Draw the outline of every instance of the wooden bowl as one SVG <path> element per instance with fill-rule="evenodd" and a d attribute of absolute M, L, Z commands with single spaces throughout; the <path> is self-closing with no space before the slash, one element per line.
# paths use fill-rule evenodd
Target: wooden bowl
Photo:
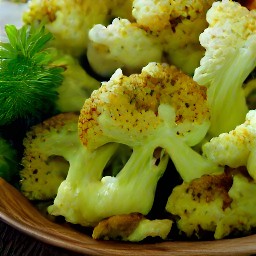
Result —
<path fill-rule="evenodd" d="M 94 240 L 89 236 L 69 227 L 52 222 L 43 216 L 22 194 L 9 184 L 0 178 L 0 219 L 11 226 L 20 231 L 43 242 L 76 252 L 88 255 L 131 256 L 139 255 L 142 256 L 174 256 L 187 255 L 191 256 L 202 255 L 247 255 L 256 254 L 256 235 L 252 235 L 247 237 L 232 239 L 227 239 L 215 241 L 193 242 L 165 242 L 150 244 L 145 244 L 127 243 L 108 241 L 98 241 Z M 9 22 L 16 25 L 20 24 L 22 9 L 18 6 L 11 2 L 0 0 L 1 17 L 0 18 L 0 26 Z M 0 37 L 3 36 L 0 31 Z"/>
<path fill-rule="evenodd" d="M 52 245 L 87 255 L 106 255 L 113 256 L 117 255 L 124 256 L 140 255 L 141 256 L 161 256 L 198 255 L 251 255 L 256 253 L 256 234 L 246 237 L 231 239 L 226 239 L 215 241 L 181 242 L 163 242 L 147 244 L 126 243 L 110 241 L 98 241 L 94 240 L 89 236 L 76 230 L 66 226 L 52 222 L 43 216 L 21 193 L 12 186 L 0 178 L 0 219 L 16 229 L 41 241 Z"/>

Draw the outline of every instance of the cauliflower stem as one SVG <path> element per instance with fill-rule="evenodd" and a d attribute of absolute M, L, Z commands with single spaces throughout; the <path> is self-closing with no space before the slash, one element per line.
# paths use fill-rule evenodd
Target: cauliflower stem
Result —
<path fill-rule="evenodd" d="M 170 157 L 184 180 L 189 181 L 204 174 L 220 172 L 224 169 L 206 159 L 191 148 L 202 140 L 209 126 L 209 114 L 205 94 L 205 88 L 198 85 L 189 77 L 175 67 L 166 64 L 150 63 L 142 70 L 141 74 L 135 74 L 128 77 L 122 74 L 121 69 L 117 71 L 108 82 L 103 82 L 101 87 L 93 92 L 90 98 L 86 100 L 80 114 L 78 122 L 78 133 L 82 144 L 70 156 L 65 157 L 71 165 L 66 179 L 60 184 L 54 203 L 47 209 L 51 215 L 63 215 L 68 222 L 80 224 L 86 226 L 95 226 L 99 221 L 114 215 L 128 214 L 137 212 L 147 216 L 153 204 L 158 181 L 165 171 Z M 103 171 L 120 145 L 124 145 L 132 149 L 131 156 L 116 176 L 103 176 Z"/>
<path fill-rule="evenodd" d="M 205 56 L 201 59 L 200 66 L 195 71 L 194 78 L 199 84 L 204 85 L 208 88 L 207 94 L 211 116 L 211 125 L 209 131 L 211 137 L 216 136 L 224 132 L 228 132 L 233 129 L 238 125 L 242 123 L 248 110 L 246 103 L 245 93 L 242 87 L 247 77 L 254 69 L 256 65 L 256 13 L 254 9 L 250 11 L 238 3 L 231 1 L 219 1 L 214 3 L 207 13 L 206 18 L 210 26 L 201 33 L 199 38 L 201 45 L 206 48 Z"/>

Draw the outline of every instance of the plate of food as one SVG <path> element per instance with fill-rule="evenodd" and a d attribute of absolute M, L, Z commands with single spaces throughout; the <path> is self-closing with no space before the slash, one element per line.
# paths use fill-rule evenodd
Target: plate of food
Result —
<path fill-rule="evenodd" d="M 0 219 L 18 230 L 46 243 L 87 255 L 246 255 L 256 254 L 256 200 L 253 196 L 256 191 L 256 80 L 255 76 L 256 58 L 256 18 L 255 3 L 250 1 L 150 1 L 133 0 L 125 1 L 44 1 L 32 0 L 26 3 L 4 1 L 0 3 L 1 30 L 0 51 L 0 194 Z"/>

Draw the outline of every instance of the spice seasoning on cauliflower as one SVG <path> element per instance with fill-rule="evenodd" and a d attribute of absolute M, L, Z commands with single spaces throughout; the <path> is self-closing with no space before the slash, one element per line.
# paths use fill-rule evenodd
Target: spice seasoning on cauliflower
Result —
<path fill-rule="evenodd" d="M 201 59 L 200 66 L 195 71 L 193 79 L 202 85 L 207 87 L 207 94 L 211 116 L 211 125 L 209 131 L 210 136 L 217 136 L 221 133 L 228 132 L 243 122 L 246 114 L 248 110 L 243 84 L 251 72 L 256 68 L 256 10 L 249 10 L 236 2 L 224 0 L 214 3 L 207 13 L 206 17 L 209 24 L 208 28 L 200 35 L 199 39 L 201 44 L 206 49 L 205 56 Z"/>
<path fill-rule="evenodd" d="M 205 88 L 197 85 L 193 80 L 175 67 L 165 64 L 151 63 L 142 69 L 141 74 L 134 74 L 128 77 L 123 75 L 121 69 L 117 71 L 108 82 L 104 82 L 100 88 L 92 93 L 91 97 L 86 100 L 80 114 L 78 127 L 81 141 L 84 145 L 84 152 L 78 151 L 76 157 L 77 161 L 69 171 L 66 180 L 61 183 L 53 205 L 48 208 L 50 214 L 64 216 L 70 223 L 79 223 L 85 226 L 93 226 L 103 219 L 115 215 L 126 214 L 138 212 L 144 215 L 148 214 L 153 204 L 157 182 L 166 169 L 168 161 L 170 156 L 183 179 L 188 181 L 206 174 L 223 170 L 206 159 L 190 147 L 201 141 L 206 133 L 209 126 L 209 115 L 205 93 Z M 102 176 L 103 170 L 119 144 L 125 144 L 133 150 L 131 155 L 127 162 L 116 176 Z"/>
<path fill-rule="evenodd" d="M 146 30 L 152 31 L 155 36 L 161 41 L 163 53 L 163 58 L 170 63 L 177 66 L 185 72 L 191 75 L 193 74 L 196 67 L 198 67 L 200 59 L 203 57 L 204 51 L 199 42 L 199 35 L 207 28 L 206 15 L 207 12 L 210 8 L 214 0 L 198 0 L 194 1 L 180 0 L 172 1 L 174 0 L 148 1 L 146 6 L 142 0 L 134 0 L 133 5 L 133 14 L 136 20 L 136 22 Z"/>
<path fill-rule="evenodd" d="M 158 1 L 146 1 L 148 2 L 134 0 L 132 13 L 136 21 L 130 22 L 122 17 L 118 19 L 114 20 L 112 24 L 106 27 L 102 25 L 97 25 L 93 26 L 89 33 L 89 45 L 87 54 L 90 64 L 95 72 L 103 76 L 110 77 L 117 68 L 122 68 L 124 72 L 129 74 L 136 73 L 149 62 L 158 62 L 163 60 L 175 65 L 187 73 L 192 74 L 198 65 L 200 60 L 204 53 L 204 50 L 199 42 L 199 35 L 207 26 L 205 15 L 214 0 L 203 1 L 205 0 L 192 1 L 168 1 L 164 0 Z"/>
<path fill-rule="evenodd" d="M 139 71 L 142 67 L 147 65 L 151 61 L 161 62 L 162 52 L 161 46 L 158 40 L 141 28 L 135 23 L 131 23 L 130 20 L 117 18 L 113 20 L 112 24 L 106 27 L 100 24 L 94 26 L 89 32 L 89 39 L 87 55 L 88 61 L 95 72 L 104 77 L 110 76 L 117 68 L 122 68 L 123 72 L 129 74 Z"/>
<path fill-rule="evenodd" d="M 129 0 L 122 4 L 124 2 L 119 0 L 107 1 L 102 0 L 98 1 L 89 0 L 85 1 L 71 0 L 33 0 L 29 2 L 28 10 L 23 13 L 23 20 L 26 24 L 30 24 L 36 21 L 44 21 L 46 27 L 55 37 L 54 45 L 60 49 L 75 56 L 79 56 L 87 51 L 88 33 L 89 29 L 93 27 L 94 24 L 109 24 L 111 19 L 117 15 L 124 15 L 126 19 L 131 17 L 131 1 Z"/>
<path fill-rule="evenodd" d="M 251 110 L 246 114 L 246 119 L 244 123 L 238 126 L 233 130 L 228 133 L 223 133 L 218 136 L 213 138 L 207 143 L 203 145 L 203 154 L 209 159 L 218 164 L 223 166 L 227 166 L 235 168 L 237 167 L 246 166 L 249 173 L 254 180 L 256 180 L 256 116 L 256 110 Z"/>
<path fill-rule="evenodd" d="M 175 216 L 179 232 L 183 233 L 188 237 L 195 237 L 203 239 L 205 232 L 211 232 L 214 239 L 221 239 L 229 236 L 233 236 L 250 234 L 256 226 L 256 219 L 255 210 L 256 201 L 251 195 L 255 194 L 256 190 L 256 185 L 249 177 L 244 168 L 226 170 L 225 174 L 213 175 L 206 175 L 194 180 L 189 183 L 184 182 L 182 185 L 175 187 L 167 202 L 166 210 Z"/>
<path fill-rule="evenodd" d="M 20 172 L 21 180 L 21 191 L 25 196 L 31 200 L 45 200 L 52 199 L 56 196 L 59 184 L 66 178 L 69 168 L 69 155 L 72 155 L 80 143 L 77 130 L 78 114 L 74 113 L 62 113 L 44 121 L 44 122 L 34 126 L 27 133 L 23 141 L 25 149 L 21 163 L 23 168 Z"/>
<path fill-rule="evenodd" d="M 118 215 L 112 216 L 99 222 L 97 226 L 93 230 L 92 238 L 97 239 L 102 239 L 107 240 L 111 239 L 118 240 L 134 242 L 138 242 L 143 240 L 149 237 L 159 237 L 162 239 L 166 239 L 171 229 L 172 225 L 172 221 L 168 219 L 162 219 L 150 220 L 141 214 L 137 213 L 129 214 Z"/>

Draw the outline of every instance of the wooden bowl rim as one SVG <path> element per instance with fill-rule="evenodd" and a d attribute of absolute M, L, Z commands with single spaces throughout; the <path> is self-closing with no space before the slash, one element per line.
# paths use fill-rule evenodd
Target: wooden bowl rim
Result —
<path fill-rule="evenodd" d="M 124 256 L 139 255 L 152 256 L 158 255 L 160 256 L 183 255 L 250 255 L 256 253 L 256 235 L 252 235 L 245 237 L 212 241 L 167 241 L 156 243 L 130 243 L 110 241 L 98 241 L 93 239 L 89 236 L 69 227 L 52 222 L 47 219 L 17 190 L 9 184 L 0 178 L 0 220 L 11 226 L 19 231 L 45 243 L 65 249 L 88 255 Z"/>

